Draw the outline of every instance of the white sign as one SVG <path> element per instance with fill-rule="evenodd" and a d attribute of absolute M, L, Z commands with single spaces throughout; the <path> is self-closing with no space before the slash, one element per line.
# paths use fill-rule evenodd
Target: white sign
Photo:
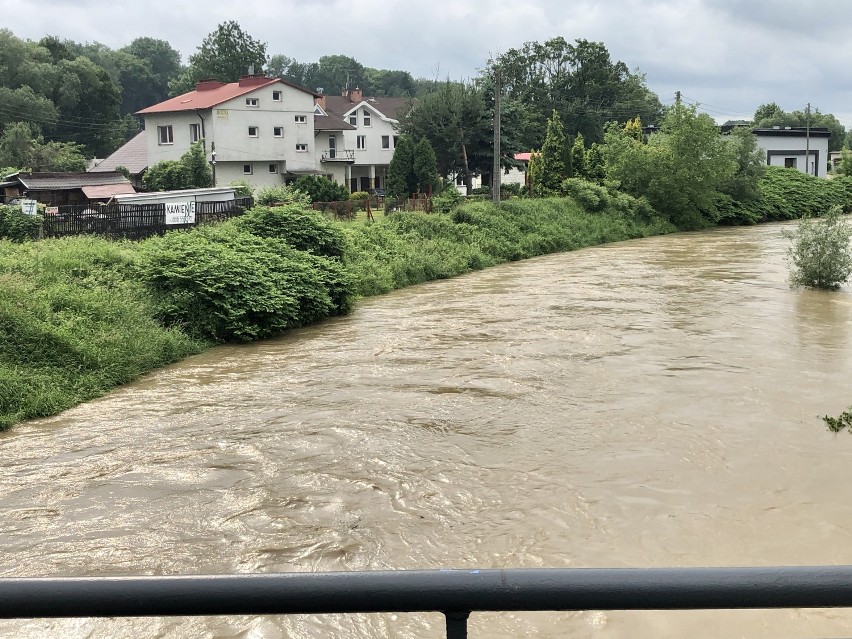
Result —
<path fill-rule="evenodd" d="M 182 225 L 195 223 L 196 203 L 194 200 L 189 202 L 185 202 L 165 203 L 165 225 Z"/>
<path fill-rule="evenodd" d="M 22 213 L 26 215 L 31 215 L 33 216 L 37 214 L 37 201 L 29 199 L 21 199 L 20 204 Z"/>

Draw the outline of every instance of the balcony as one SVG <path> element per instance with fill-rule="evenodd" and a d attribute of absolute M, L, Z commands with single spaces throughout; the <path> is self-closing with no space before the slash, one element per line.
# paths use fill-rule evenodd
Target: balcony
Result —
<path fill-rule="evenodd" d="M 337 162 L 354 163 L 355 159 L 355 151 L 351 149 L 327 149 L 322 152 L 321 162 Z"/>

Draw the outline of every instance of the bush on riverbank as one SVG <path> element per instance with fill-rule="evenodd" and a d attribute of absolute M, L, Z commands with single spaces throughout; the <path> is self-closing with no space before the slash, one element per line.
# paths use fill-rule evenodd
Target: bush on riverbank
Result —
<path fill-rule="evenodd" d="M 375 223 L 337 224 L 300 207 L 258 208 L 242 218 L 217 225 L 138 242 L 112 242 L 94 237 L 79 237 L 22 244 L 0 241 L 0 430 L 20 420 L 52 414 L 98 396 L 147 372 L 221 341 L 243 341 L 271 337 L 287 329 L 347 312 L 354 296 L 372 295 L 428 280 L 446 278 L 502 262 L 674 230 L 672 226 L 650 215 L 646 204 L 620 195 L 595 214 L 585 213 L 572 199 L 514 200 L 499 207 L 482 201 L 462 206 L 450 216 L 399 212 Z"/>
<path fill-rule="evenodd" d="M 824 179 L 808 175 L 799 171 L 780 167 L 766 167 L 765 173 L 758 183 L 759 196 L 754 199 L 736 202 L 729 199 L 720 207 L 724 211 L 720 223 L 733 225 L 792 220 L 802 217 L 814 217 L 822 215 L 834 206 L 839 206 L 847 213 L 852 207 L 852 176 L 838 176 L 831 179 Z"/>

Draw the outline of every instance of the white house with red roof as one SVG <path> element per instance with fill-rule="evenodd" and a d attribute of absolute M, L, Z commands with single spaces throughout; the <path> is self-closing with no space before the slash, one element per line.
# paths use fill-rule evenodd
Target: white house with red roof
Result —
<path fill-rule="evenodd" d="M 308 174 L 323 174 L 328 172 L 319 168 L 314 129 L 314 93 L 280 79 L 249 75 L 233 83 L 210 81 L 199 82 L 195 90 L 136 112 L 145 119 L 147 159 L 148 167 L 164 160 L 178 160 L 193 143 L 202 139 L 208 159 L 213 162 L 216 185 L 228 185 L 237 180 L 244 180 L 256 187 L 281 185 L 286 179 Z"/>

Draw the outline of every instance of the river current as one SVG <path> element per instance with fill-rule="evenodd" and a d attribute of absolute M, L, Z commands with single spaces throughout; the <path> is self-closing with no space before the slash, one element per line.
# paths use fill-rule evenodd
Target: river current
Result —
<path fill-rule="evenodd" d="M 0 576 L 159 575 L 430 568 L 659 567 L 852 564 L 852 435 L 828 433 L 819 416 L 839 413 L 852 402 L 852 289 L 826 293 L 788 287 L 782 224 L 641 239 L 523 261 L 362 301 L 353 314 L 258 344 L 220 347 L 161 370 L 61 415 L 20 425 L 0 437 Z M 852 634 L 852 610 L 779 610 L 757 611 L 494 613 L 471 615 L 470 637 L 826 637 Z M 0 621 L 0 637 L 126 638 L 443 637 L 442 614 L 335 616 Z"/>

